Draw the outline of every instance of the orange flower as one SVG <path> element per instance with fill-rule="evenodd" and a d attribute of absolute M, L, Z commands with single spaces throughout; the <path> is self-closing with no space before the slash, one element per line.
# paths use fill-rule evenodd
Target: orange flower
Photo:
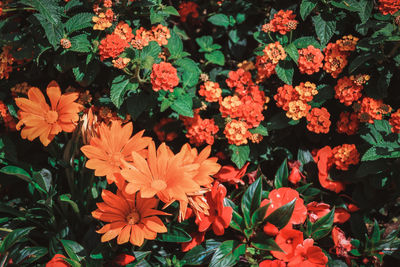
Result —
<path fill-rule="evenodd" d="M 350 164 L 351 165 L 357 165 L 360 159 L 360 156 L 355 145 L 353 144 L 342 144 L 344 145 L 334 147 L 332 151 L 333 155 L 333 161 L 336 166 L 337 169 L 342 170 L 348 170 Z"/>
<path fill-rule="evenodd" d="M 235 88 L 235 92 L 239 95 L 242 96 L 247 94 L 247 87 L 254 84 L 251 78 L 251 73 L 241 68 L 240 68 L 235 71 L 230 71 L 226 80 L 227 85 L 232 89 Z"/>
<path fill-rule="evenodd" d="M 117 243 L 121 244 L 129 242 L 134 245 L 141 246 L 145 239 L 154 240 L 158 233 L 164 233 L 168 231 L 161 219 L 154 215 L 170 215 L 166 213 L 155 209 L 158 203 L 158 200 L 154 198 L 146 199 L 142 198 L 140 194 L 133 195 L 129 195 L 124 192 L 123 188 L 117 190 L 117 195 L 105 189 L 102 192 L 103 203 L 97 203 L 98 209 L 92 212 L 92 216 L 97 219 L 108 223 L 96 232 L 102 234 L 101 242 L 106 242 L 117 237 Z"/>
<path fill-rule="evenodd" d="M 160 24 L 152 27 L 152 30 L 154 41 L 156 41 L 160 46 L 169 44 L 168 43 L 168 39 L 172 36 L 170 35 L 170 31 L 167 27 Z"/>
<path fill-rule="evenodd" d="M 292 119 L 293 120 L 298 120 L 302 118 L 307 116 L 308 118 L 308 115 L 307 115 L 311 107 L 310 105 L 305 102 L 301 100 L 296 100 L 288 103 L 289 110 L 285 113 L 287 117 Z"/>
<path fill-rule="evenodd" d="M 28 92 L 28 99 L 24 98 L 15 98 L 16 104 L 20 109 L 19 114 L 20 120 L 16 126 L 19 131 L 24 124 L 24 127 L 21 131 L 21 137 L 31 141 L 38 137 L 45 147 L 53 140 L 56 135 L 62 131 L 67 132 L 73 132 L 79 119 L 78 112 L 83 108 L 80 104 L 73 102 L 79 97 L 79 93 L 70 93 L 61 95 L 61 91 L 59 86 L 54 80 L 48 84 L 47 93 L 51 103 L 51 107 L 47 104 L 43 94 L 37 87 L 32 87 Z"/>
<path fill-rule="evenodd" d="M 210 81 L 206 81 L 203 85 L 200 86 L 199 95 L 205 97 L 206 101 L 211 102 L 218 102 L 221 97 L 221 95 L 222 91 L 218 83 Z"/>
<path fill-rule="evenodd" d="M 391 112 L 391 108 L 390 106 L 383 103 L 383 100 L 378 100 L 368 97 L 364 97 L 364 98 L 356 103 L 354 103 L 353 108 L 357 113 L 361 123 L 362 122 L 374 123 L 374 120 L 382 120 L 384 114 Z"/>
<path fill-rule="evenodd" d="M 0 79 L 8 79 L 9 77 L 9 73 L 11 73 L 13 69 L 12 68 L 12 64 L 13 64 L 15 59 L 13 57 L 10 52 L 10 50 L 13 48 L 10 46 L 3 46 L 2 50 L 3 50 L 1 54 L 0 55 Z"/>
<path fill-rule="evenodd" d="M 287 266 L 290 267 L 306 266 L 313 267 L 324 267 L 328 264 L 328 259 L 323 252 L 321 248 L 314 246 L 314 240 L 310 238 L 303 241 L 302 244 L 297 245 L 295 250 L 294 255 L 290 260 Z"/>
<path fill-rule="evenodd" d="M 266 260 L 262 261 L 259 265 L 259 267 L 286 267 L 286 263 L 280 260 Z"/>
<path fill-rule="evenodd" d="M 64 38 L 60 40 L 60 44 L 62 48 L 67 49 L 71 48 L 71 43 L 69 39 Z"/>
<path fill-rule="evenodd" d="M 248 142 L 247 138 L 251 136 L 251 134 L 248 130 L 247 125 L 244 121 L 233 120 L 228 123 L 227 123 L 225 127 L 224 132 L 225 135 L 228 140 L 229 144 L 233 144 L 239 146 L 245 144 L 249 143 Z"/>
<path fill-rule="evenodd" d="M 266 213 L 265 217 L 269 216 L 273 212 L 282 206 L 296 199 L 294 210 L 291 218 L 285 228 L 289 227 L 293 224 L 300 224 L 304 222 L 306 218 L 307 214 L 307 210 L 304 205 L 304 201 L 300 197 L 299 193 L 295 190 L 287 187 L 283 187 L 281 188 L 272 190 L 269 194 L 269 199 L 266 199 L 261 202 L 261 206 L 264 206 L 270 203 L 270 205 Z"/>
<path fill-rule="evenodd" d="M 143 155 L 146 153 L 146 148 L 151 141 L 151 137 L 142 137 L 144 130 L 131 137 L 133 129 L 132 122 L 122 126 L 120 121 L 113 120 L 110 127 L 103 123 L 99 126 L 98 133 L 98 137 L 91 138 L 90 145 L 86 145 L 81 148 L 81 150 L 89 160 L 85 163 L 87 168 L 95 170 L 95 176 L 106 176 L 108 183 L 117 182 L 117 178 L 116 174 L 120 173 L 124 161 L 131 162 L 131 153 L 134 151 Z"/>
<path fill-rule="evenodd" d="M 391 14 L 391 15 L 395 14 L 399 9 L 400 11 L 400 2 L 397 0 L 379 0 L 379 8 L 380 12 L 384 15 Z"/>
<path fill-rule="evenodd" d="M 205 143 L 209 145 L 215 144 L 214 143 L 214 136 L 218 133 L 219 129 L 220 128 L 216 125 L 215 124 L 214 119 L 203 119 L 197 114 L 193 116 L 196 118 L 190 125 L 187 129 L 186 137 L 189 138 L 189 142 L 194 145 L 199 146 Z"/>
<path fill-rule="evenodd" d="M 122 39 L 121 36 L 115 33 L 111 33 L 113 34 L 108 34 L 105 39 L 101 40 L 99 47 L 100 60 L 103 61 L 103 60 L 112 57 L 110 58 L 115 58 L 119 56 L 129 45 L 128 41 L 126 39 Z"/>
<path fill-rule="evenodd" d="M 325 62 L 323 68 L 326 72 L 330 73 L 333 78 L 337 78 L 338 76 L 343 70 L 346 66 L 348 62 L 347 60 L 348 52 L 344 52 L 339 50 L 339 45 L 335 43 L 329 43 L 325 49 L 324 48 L 325 59 L 324 57 Z"/>
<path fill-rule="evenodd" d="M 283 110 L 288 111 L 289 109 L 289 103 L 291 102 L 299 99 L 299 95 L 298 91 L 293 88 L 293 86 L 285 84 L 277 89 L 277 93 L 274 97 L 277 106 L 282 108 Z"/>
<path fill-rule="evenodd" d="M 309 82 L 303 83 L 302 81 L 299 85 L 294 88 L 297 92 L 299 96 L 299 99 L 303 101 L 308 102 L 312 101 L 313 97 L 314 96 L 318 94 L 318 89 L 317 91 L 316 86 L 314 83 Z"/>
<path fill-rule="evenodd" d="M 114 31 L 114 33 L 118 35 L 121 39 L 125 40 L 129 43 L 133 38 L 134 36 L 132 32 L 132 30 L 128 24 L 122 21 L 120 21 L 116 27 Z"/>
<path fill-rule="evenodd" d="M 242 103 L 241 99 L 236 95 L 232 96 L 227 96 L 222 99 L 219 100 L 219 102 L 220 108 L 219 108 L 222 117 L 227 117 L 229 116 L 233 118 L 240 116 L 240 114 Z"/>
<path fill-rule="evenodd" d="M 293 258 L 295 250 L 298 244 L 301 244 L 303 241 L 303 234 L 301 231 L 285 227 L 278 234 L 275 238 L 275 241 L 277 244 L 284 252 L 275 251 L 271 251 L 271 254 L 276 258 L 283 261 L 287 262 L 291 260 Z"/>
<path fill-rule="evenodd" d="M 305 73 L 309 75 L 311 75 L 314 73 L 318 72 L 323 65 L 323 61 L 324 57 L 321 51 L 310 44 L 307 48 L 300 49 L 299 52 L 299 56 L 298 63 L 300 72 L 304 74 Z"/>
<path fill-rule="evenodd" d="M 353 135 L 357 133 L 359 126 L 359 121 L 358 117 L 356 113 L 345 112 L 341 112 L 340 117 L 340 118 L 337 123 L 337 132 L 340 133 L 344 133 L 348 135 Z"/>
<path fill-rule="evenodd" d="M 277 41 L 278 42 L 268 44 L 264 49 L 263 51 L 265 56 L 266 56 L 271 60 L 273 64 L 275 64 L 279 63 L 279 61 L 284 60 L 285 60 L 286 56 L 287 56 L 285 51 L 281 44 Z"/>
<path fill-rule="evenodd" d="M 157 92 L 158 91 L 162 89 L 163 90 L 173 92 L 174 88 L 179 84 L 179 78 L 177 74 L 177 70 L 169 63 L 165 62 L 162 62 L 158 64 L 153 64 L 152 68 L 151 79 L 152 86 L 153 90 Z"/>
<path fill-rule="evenodd" d="M 150 31 L 148 31 L 142 27 L 135 31 L 137 32 L 133 40 L 132 38 L 131 45 L 135 48 L 140 50 L 142 49 L 146 46 L 149 45 L 149 42 L 154 40 L 154 36 L 152 32 Z"/>
<path fill-rule="evenodd" d="M 356 48 L 357 43 L 359 39 L 360 38 L 355 37 L 351 35 L 347 35 L 349 36 L 343 36 L 342 39 L 337 40 L 336 43 L 339 47 L 339 50 L 345 52 L 354 51 Z"/>
<path fill-rule="evenodd" d="M 66 261 L 62 260 L 67 258 L 64 255 L 60 254 L 55 254 L 53 258 L 50 261 L 46 263 L 45 267 L 68 267 L 72 265 L 68 264 Z"/>
<path fill-rule="evenodd" d="M 394 133 L 400 133 L 400 110 L 399 108 L 396 112 L 392 113 L 390 118 L 389 120 L 389 124 L 392 126 L 391 131 Z"/>
<path fill-rule="evenodd" d="M 261 82 L 270 77 L 271 75 L 276 73 L 275 68 L 276 68 L 276 64 L 274 64 L 272 60 L 270 60 L 268 56 L 262 55 L 264 56 L 257 56 L 256 59 L 256 65 L 255 65 L 257 69 L 257 82 Z"/>
<path fill-rule="evenodd" d="M 278 32 L 283 35 L 287 34 L 286 33 L 296 29 L 298 23 L 299 22 L 295 20 L 296 15 L 295 14 L 294 15 L 292 10 L 279 10 L 278 12 L 274 14 L 274 18 L 270 21 L 270 23 L 263 26 L 263 31 L 267 31 Z"/>
<path fill-rule="evenodd" d="M 348 77 L 344 77 L 340 79 L 339 79 L 337 84 L 334 89 L 335 89 L 335 98 L 340 100 L 340 102 L 347 106 L 349 106 L 355 101 L 356 101 L 362 97 L 361 91 L 363 87 L 355 83 Z"/>
<path fill-rule="evenodd" d="M 330 118 L 330 114 L 327 110 L 326 108 L 313 108 L 309 114 L 307 114 L 306 118 L 308 122 L 307 127 L 309 131 L 317 133 L 317 134 L 322 133 L 328 133 L 331 123 Z"/>
<path fill-rule="evenodd" d="M 151 198 L 157 195 L 159 199 L 168 205 L 176 200 L 188 202 L 187 194 L 200 190 L 200 186 L 193 178 L 198 172 L 200 163 L 184 164 L 186 154 L 185 150 L 175 155 L 165 143 L 162 143 L 157 150 L 153 141 L 149 143 L 148 152 L 148 156 L 147 160 L 141 155 L 134 151 L 132 152 L 133 164 L 126 163 L 124 168 L 121 172 L 122 176 L 128 181 L 126 192 L 130 194 L 140 191 L 143 198 Z"/>

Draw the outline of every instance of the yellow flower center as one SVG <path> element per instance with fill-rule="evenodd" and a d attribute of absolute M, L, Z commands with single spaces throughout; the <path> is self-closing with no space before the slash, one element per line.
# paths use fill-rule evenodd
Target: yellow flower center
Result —
<path fill-rule="evenodd" d="M 153 180 L 151 184 L 151 188 L 152 188 L 158 191 L 164 190 L 167 186 L 166 182 L 162 180 Z"/>
<path fill-rule="evenodd" d="M 140 220 L 140 214 L 135 210 L 133 211 L 129 214 L 128 215 L 126 218 L 127 221 L 129 225 L 133 225 L 139 222 Z"/>
<path fill-rule="evenodd" d="M 47 123 L 51 124 L 55 123 L 58 119 L 58 113 L 55 111 L 51 110 L 47 112 L 45 116 L 45 119 Z"/>

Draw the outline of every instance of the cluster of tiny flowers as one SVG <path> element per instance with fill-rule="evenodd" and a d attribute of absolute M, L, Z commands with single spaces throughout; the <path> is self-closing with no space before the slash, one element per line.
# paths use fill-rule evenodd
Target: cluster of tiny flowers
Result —
<path fill-rule="evenodd" d="M 104 1 L 103 6 L 104 7 L 100 7 L 97 3 L 93 5 L 93 11 L 97 15 L 93 16 L 92 20 L 95 24 L 93 27 L 94 30 L 98 30 L 102 31 L 112 26 L 112 23 L 115 19 L 115 15 L 112 9 L 111 10 L 112 5 L 112 1 Z"/>
<path fill-rule="evenodd" d="M 344 77 L 340 79 L 339 79 L 334 89 L 335 89 L 335 98 L 345 105 L 348 106 L 352 105 L 353 102 L 359 100 L 362 96 L 361 92 L 363 88 L 363 86 L 356 83 L 351 79 L 348 77 Z"/>
<path fill-rule="evenodd" d="M 246 88 L 254 83 L 252 81 L 251 73 L 241 68 L 240 68 L 236 71 L 230 71 L 226 80 L 227 85 L 232 89 L 235 89 L 235 93 L 236 93 L 241 96 L 247 94 Z"/>
<path fill-rule="evenodd" d="M 353 135 L 356 134 L 359 128 L 359 121 L 358 117 L 356 113 L 345 112 L 341 112 L 339 120 L 337 122 L 337 132 L 349 135 Z"/>
<path fill-rule="evenodd" d="M 384 104 L 382 100 L 378 100 L 368 97 L 364 97 L 363 99 L 358 101 L 358 102 L 353 104 L 353 108 L 354 110 L 357 114 L 360 121 L 361 122 L 374 123 L 374 120 L 382 120 L 383 115 L 387 114 L 391 112 L 391 107 L 388 105 Z"/>
<path fill-rule="evenodd" d="M 389 14 L 393 15 L 395 13 L 400 10 L 400 1 L 396 0 L 378 0 L 379 4 L 379 9 L 381 13 L 385 15 Z"/>
<path fill-rule="evenodd" d="M 256 62 L 255 66 L 257 69 L 257 82 L 261 82 L 270 77 L 271 75 L 276 73 L 275 68 L 276 68 L 276 64 L 274 64 L 272 60 L 267 56 L 265 55 L 261 55 L 263 56 L 257 56 L 256 58 Z"/>
<path fill-rule="evenodd" d="M 151 82 L 153 90 L 156 91 L 163 90 L 173 92 L 173 90 L 179 83 L 179 77 L 178 77 L 176 68 L 173 67 L 172 64 L 165 62 L 161 62 L 158 64 L 153 64 L 152 69 L 151 78 Z"/>
<path fill-rule="evenodd" d="M 332 151 L 333 155 L 333 162 L 338 170 L 342 170 L 344 171 L 348 170 L 350 164 L 351 165 L 356 165 L 358 164 L 360 159 L 360 155 L 355 145 L 353 144 L 342 144 L 344 145 L 334 147 Z"/>
<path fill-rule="evenodd" d="M 317 134 L 322 133 L 328 133 L 331 123 L 330 118 L 330 114 L 327 110 L 327 109 L 323 107 L 321 108 L 313 108 L 309 114 L 307 114 L 306 118 L 308 122 L 307 127 L 309 131 L 317 133 Z"/>
<path fill-rule="evenodd" d="M 214 144 L 214 136 L 219 132 L 219 127 L 215 124 L 214 119 L 202 119 L 199 114 L 195 114 L 193 119 L 192 117 L 184 123 L 187 129 L 186 137 L 189 138 L 189 142 L 197 146 L 200 146 L 206 143 L 206 144 L 210 145 Z"/>
<path fill-rule="evenodd" d="M 304 117 L 306 117 L 311 107 L 308 103 L 301 100 L 296 100 L 288 103 L 288 110 L 286 114 L 287 117 L 292 119 L 293 120 L 299 120 Z"/>
<path fill-rule="evenodd" d="M 285 60 L 286 56 L 287 56 L 285 51 L 281 44 L 277 41 L 278 42 L 268 44 L 263 50 L 265 56 L 274 64 L 278 64 L 280 60 Z"/>
<path fill-rule="evenodd" d="M 313 83 L 309 82 L 303 83 L 303 82 L 299 84 L 301 85 L 296 86 L 295 89 L 297 92 L 299 96 L 299 99 L 306 102 L 309 102 L 313 100 L 313 95 L 314 97 L 317 93 L 318 95 L 318 90 L 316 89 L 316 85 Z"/>
<path fill-rule="evenodd" d="M 0 100 L 0 122 L 4 125 L 7 130 L 14 131 L 16 130 L 16 124 L 13 117 L 11 115 L 8 111 L 8 109 L 6 105 Z"/>
<path fill-rule="evenodd" d="M 128 65 L 131 60 L 131 59 L 123 57 L 118 57 L 120 58 L 114 59 L 112 60 L 113 66 L 118 69 L 123 69 Z"/>
<path fill-rule="evenodd" d="M 63 38 L 60 40 L 60 44 L 63 49 L 67 49 L 71 48 L 71 42 L 70 40 L 66 38 Z"/>
<path fill-rule="evenodd" d="M 394 133 L 400 133 L 400 110 L 399 108 L 396 112 L 392 113 L 390 118 L 389 120 L 389 124 L 392 126 L 391 131 Z"/>
<path fill-rule="evenodd" d="M 227 139 L 229 144 L 233 144 L 238 146 L 243 145 L 248 143 L 247 137 L 248 139 L 251 135 L 251 134 L 248 130 L 247 125 L 245 122 L 237 120 L 232 120 L 226 124 L 224 131 L 224 133 Z"/>
<path fill-rule="evenodd" d="M 133 47 L 140 50 L 149 45 L 150 42 L 153 41 L 157 42 L 160 46 L 168 44 L 168 40 L 171 36 L 170 31 L 167 27 L 160 24 L 156 26 L 153 26 L 151 30 L 147 30 L 142 27 L 141 27 L 137 30 L 135 35 L 131 42 L 132 47 Z"/>
<path fill-rule="evenodd" d="M 198 18 L 199 16 L 199 14 L 197 10 L 199 8 L 198 4 L 195 3 L 191 1 L 187 2 L 183 2 L 179 5 L 179 9 L 178 11 L 180 16 L 180 20 L 183 22 L 186 22 L 188 17 L 189 16 L 191 16 L 193 18 Z"/>
<path fill-rule="evenodd" d="M 319 71 L 321 67 L 322 69 L 324 56 L 320 50 L 311 45 L 310 45 L 306 48 L 301 49 L 297 52 L 299 53 L 298 66 L 301 73 L 310 75 Z"/>
<path fill-rule="evenodd" d="M 221 98 L 222 91 L 218 83 L 210 81 L 206 81 L 203 85 L 200 86 L 199 95 L 205 97 L 205 100 L 209 102 L 218 102 Z"/>
<path fill-rule="evenodd" d="M 288 32 L 295 30 L 297 27 L 298 21 L 295 20 L 296 15 L 295 14 L 294 15 L 292 10 L 279 10 L 276 14 L 275 12 L 273 19 L 268 23 L 264 25 L 263 24 L 262 30 L 265 32 L 278 32 L 283 35 L 284 35 Z"/>
<path fill-rule="evenodd" d="M 18 96 L 19 94 L 26 95 L 31 87 L 27 82 L 25 82 L 17 84 L 10 89 L 11 92 L 14 97 Z"/>
<path fill-rule="evenodd" d="M 9 73 L 11 73 L 13 69 L 12 68 L 12 64 L 14 63 L 14 59 L 11 54 L 10 52 L 11 48 L 11 46 L 3 46 L 2 50 L 3 50 L 1 54 L 0 55 L 0 80 L 3 79 L 8 79 L 9 77 Z"/>

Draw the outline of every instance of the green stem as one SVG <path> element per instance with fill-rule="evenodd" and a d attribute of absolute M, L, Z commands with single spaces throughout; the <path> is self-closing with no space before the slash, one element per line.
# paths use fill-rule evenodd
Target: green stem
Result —
<path fill-rule="evenodd" d="M 0 231 L 7 232 L 12 232 L 13 230 L 5 228 L 0 228 Z"/>
<path fill-rule="evenodd" d="M 5 13 L 7 12 L 20 11 L 25 11 L 23 10 L 32 11 L 36 11 L 36 9 L 27 7 L 23 8 L 8 8 L 1 10 Z"/>

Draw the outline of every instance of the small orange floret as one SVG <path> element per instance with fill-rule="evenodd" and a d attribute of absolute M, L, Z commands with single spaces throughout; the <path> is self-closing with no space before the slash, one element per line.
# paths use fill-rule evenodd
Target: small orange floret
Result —
<path fill-rule="evenodd" d="M 205 97 L 206 101 L 211 102 L 218 102 L 221 97 L 222 91 L 218 83 L 210 81 L 206 81 L 203 85 L 200 86 L 199 95 Z"/>
<path fill-rule="evenodd" d="M 311 45 L 310 45 L 306 48 L 300 49 L 299 52 L 299 60 L 298 58 L 299 69 L 301 73 L 310 75 L 319 71 L 321 67 L 322 69 L 323 63 L 322 64 L 324 57 L 321 51 Z"/>
<path fill-rule="evenodd" d="M 350 164 L 351 165 L 355 165 L 359 164 L 360 156 L 355 145 L 353 144 L 342 144 L 344 145 L 334 147 L 332 151 L 333 155 L 333 162 L 336 166 L 337 169 L 342 170 L 348 170 Z"/>
<path fill-rule="evenodd" d="M 326 108 L 313 108 L 306 118 L 308 122 L 307 127 L 309 131 L 317 133 L 317 134 L 322 133 L 328 133 L 331 123 L 330 119 L 330 115 Z"/>
<path fill-rule="evenodd" d="M 239 146 L 245 144 L 249 143 L 248 142 L 247 138 L 251 136 L 251 134 L 248 130 L 247 125 L 245 122 L 236 120 L 232 120 L 226 124 L 224 132 L 225 135 L 228 140 L 229 144 L 233 144 Z"/>
<path fill-rule="evenodd" d="M 162 62 L 158 64 L 153 64 L 151 76 L 151 81 L 153 90 L 156 91 L 163 90 L 173 92 L 174 88 L 179 84 L 179 77 L 178 77 L 176 68 L 173 67 L 172 64 L 166 62 Z"/>

